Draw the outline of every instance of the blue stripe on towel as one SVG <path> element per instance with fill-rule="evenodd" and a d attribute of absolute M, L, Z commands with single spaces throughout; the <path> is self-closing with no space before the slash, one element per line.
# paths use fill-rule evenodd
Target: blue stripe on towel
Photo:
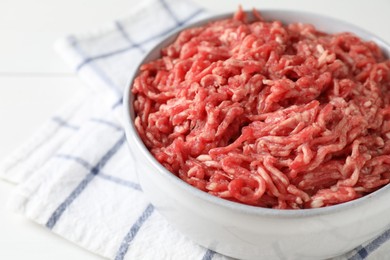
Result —
<path fill-rule="evenodd" d="M 89 183 L 94 177 L 94 175 L 90 174 L 88 174 L 70 194 L 63 203 L 61 203 L 58 207 L 52 214 L 48 221 L 47 220 L 46 226 L 47 228 L 52 229 L 55 225 L 63 213 L 74 200 L 79 196 Z"/>
<path fill-rule="evenodd" d="M 165 0 L 160 0 L 161 3 L 163 7 L 167 12 L 171 18 L 175 21 L 177 26 L 181 26 L 182 24 L 182 23 L 177 17 L 174 13 L 172 9 L 170 7 L 166 2 Z"/>
<path fill-rule="evenodd" d="M 142 48 L 142 46 L 137 43 L 134 42 L 119 21 L 116 21 L 115 24 L 118 30 L 126 41 L 130 44 L 131 47 L 139 48 L 138 49 L 141 53 L 145 53 L 146 51 L 146 50 Z"/>
<path fill-rule="evenodd" d="M 140 191 L 142 191 L 142 190 L 141 186 L 137 183 L 129 181 L 113 176 L 105 174 L 101 172 L 99 173 L 101 174 L 97 175 L 98 177 L 115 183 L 124 186 Z M 87 162 L 81 158 L 78 157 L 65 154 L 57 154 L 55 157 L 68 160 L 77 162 L 85 168 L 90 171 L 93 168 L 92 165 Z"/>
<path fill-rule="evenodd" d="M 57 208 L 52 214 L 46 223 L 46 227 L 52 229 L 60 218 L 64 212 L 83 191 L 93 179 L 100 171 L 114 154 L 118 151 L 125 141 L 125 137 L 123 134 L 120 139 L 108 150 L 100 160 L 90 171 L 74 190 L 70 194 Z"/>
<path fill-rule="evenodd" d="M 203 260 L 211 260 L 215 254 L 216 252 L 209 249 L 208 248 L 205 254 L 202 259 Z"/>
<path fill-rule="evenodd" d="M 71 124 L 67 122 L 63 119 L 57 116 L 53 117 L 52 116 L 52 121 L 53 121 L 60 125 L 61 126 L 74 130 L 78 130 L 79 128 L 80 127 Z"/>
<path fill-rule="evenodd" d="M 361 259 L 365 259 L 368 255 L 368 252 L 367 251 L 364 247 L 362 248 L 358 251 L 358 253 Z"/>
<path fill-rule="evenodd" d="M 88 57 L 83 60 L 76 68 L 76 71 L 78 71 L 83 67 L 88 64 L 96 60 L 97 60 L 110 57 L 131 50 L 136 47 L 133 45 L 128 47 L 116 50 L 111 52 L 105 53 L 92 57 Z M 168 34 L 172 32 L 178 28 L 178 26 L 174 26 L 163 31 L 139 43 L 139 45 L 143 45 L 155 40 Z M 205 11 L 203 9 L 199 9 L 193 13 L 188 17 L 180 22 L 181 25 L 185 24 L 200 14 Z"/>
<path fill-rule="evenodd" d="M 100 79 L 104 81 L 105 84 L 119 96 L 123 95 L 122 94 L 122 89 L 112 81 L 112 80 L 105 72 L 101 70 L 98 66 L 95 65 L 90 67 L 100 78 Z M 72 44 L 74 48 L 78 53 L 85 61 L 86 58 L 87 60 L 86 55 L 80 46 L 76 38 L 72 37 L 69 37 L 68 39 L 70 44 Z M 80 69 L 76 68 L 76 72 L 77 71 Z"/>
<path fill-rule="evenodd" d="M 89 171 L 94 167 L 86 161 L 81 158 L 75 156 L 64 154 L 56 154 L 55 157 L 64 159 L 74 161 L 81 165 L 85 168 L 89 170 Z"/>
<path fill-rule="evenodd" d="M 97 118 L 91 118 L 90 121 L 97 123 L 103 124 L 108 126 L 118 131 L 121 131 L 122 129 L 122 127 L 118 125 L 113 122 L 103 119 Z"/>
<path fill-rule="evenodd" d="M 119 106 L 123 104 L 123 97 L 119 98 L 121 99 L 117 99 L 119 100 L 112 105 L 111 109 L 115 109 Z"/>
<path fill-rule="evenodd" d="M 150 216 L 153 212 L 154 208 L 150 203 L 143 212 L 142 214 L 132 226 L 129 231 L 124 238 L 116 255 L 115 260 L 122 260 L 126 254 L 130 245 L 131 242 L 133 241 L 137 234 L 140 229 L 144 223 Z"/>
<path fill-rule="evenodd" d="M 121 185 L 135 190 L 142 191 L 142 189 L 140 185 L 134 182 L 128 181 L 114 176 L 108 175 L 102 173 L 98 175 L 98 177 L 115 183 Z"/>
<path fill-rule="evenodd" d="M 349 258 L 349 260 L 359 260 L 367 258 L 368 256 L 386 242 L 390 240 L 390 229 L 388 229 L 378 237 L 360 249 L 358 250 L 356 254 Z"/>

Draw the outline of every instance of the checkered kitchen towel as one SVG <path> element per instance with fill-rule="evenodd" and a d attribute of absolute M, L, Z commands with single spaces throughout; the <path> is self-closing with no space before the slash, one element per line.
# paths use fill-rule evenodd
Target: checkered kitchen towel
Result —
<path fill-rule="evenodd" d="M 137 181 L 131 155 L 126 146 L 124 132 L 121 125 L 122 91 L 128 80 L 129 73 L 140 61 L 144 54 L 149 49 L 167 34 L 184 25 L 206 16 L 204 11 L 190 2 L 179 0 L 150 0 L 143 3 L 125 19 L 116 21 L 104 29 L 85 35 L 71 36 L 59 42 L 58 50 L 90 88 L 81 90 L 68 106 L 51 118 L 32 139 L 3 162 L 0 175 L 4 179 L 19 184 L 10 203 L 11 208 L 69 240 L 105 257 L 112 259 L 228 259 L 228 258 L 196 245 L 173 228 L 154 209 L 144 196 Z M 386 252 L 390 252 L 390 231 L 386 231 L 383 235 L 344 256 L 339 259 L 386 259 Z"/>

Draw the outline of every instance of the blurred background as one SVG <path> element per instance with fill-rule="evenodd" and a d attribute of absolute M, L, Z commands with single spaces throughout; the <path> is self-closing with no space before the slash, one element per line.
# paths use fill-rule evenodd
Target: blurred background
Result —
<path fill-rule="evenodd" d="M 87 32 L 126 15 L 140 0 L 69 0 L 65 1 L 41 0 L 30 1 L 26 0 L 0 0 L 0 7 L 0 160 L 25 141 L 57 110 L 70 98 L 77 89 L 83 88 L 83 84 L 71 68 L 66 65 L 53 49 L 53 44 L 58 38 L 68 34 Z M 357 0 L 353 1 L 341 0 L 314 1 L 310 0 L 284 0 L 192 0 L 212 12 L 234 11 L 240 3 L 246 10 L 255 7 L 260 9 L 290 9 L 308 11 L 337 18 L 356 25 L 379 36 L 390 43 L 390 30 L 388 29 L 390 4 L 390 0 Z M 6 202 L 12 191 L 13 185 L 0 180 L 0 259 L 86 259 L 102 259 L 62 239 L 29 221 L 6 210 Z"/>

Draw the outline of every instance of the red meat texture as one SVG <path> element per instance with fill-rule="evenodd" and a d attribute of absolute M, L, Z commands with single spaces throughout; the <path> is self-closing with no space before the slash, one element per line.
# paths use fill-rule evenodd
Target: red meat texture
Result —
<path fill-rule="evenodd" d="M 328 34 L 317 30 L 313 25 L 297 23 L 285 25 L 278 21 L 265 21 L 258 12 L 254 11 L 255 21 L 249 21 L 244 12 L 240 9 L 233 18 L 212 22 L 204 26 L 183 30 L 172 44 L 162 49 L 160 58 L 142 65 L 132 87 L 135 98 L 133 105 L 136 113 L 135 126 L 144 143 L 156 159 L 171 172 L 194 187 L 221 198 L 253 206 L 280 209 L 300 209 L 324 207 L 350 201 L 366 195 L 389 183 L 390 175 L 390 62 L 375 43 L 365 41 L 351 33 Z"/>

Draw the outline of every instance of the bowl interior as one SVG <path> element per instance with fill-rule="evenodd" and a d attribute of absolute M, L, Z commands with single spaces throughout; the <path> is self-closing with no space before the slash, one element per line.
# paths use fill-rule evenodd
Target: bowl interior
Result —
<path fill-rule="evenodd" d="M 182 28 L 170 34 L 148 52 L 140 64 L 131 74 L 130 80 L 125 89 L 124 98 L 124 104 L 125 128 L 127 138 L 132 140 L 131 144 L 158 170 L 157 174 L 162 174 L 180 188 L 214 204 L 243 212 L 249 214 L 269 215 L 275 217 L 287 218 L 296 217 L 304 217 L 334 213 L 351 207 L 355 207 L 363 203 L 368 203 L 374 197 L 379 197 L 383 194 L 389 192 L 390 184 L 387 185 L 361 198 L 336 205 L 321 208 L 294 210 L 282 209 L 284 210 L 263 208 L 237 203 L 222 199 L 199 190 L 193 187 L 171 173 L 156 160 L 147 149 L 137 132 L 134 125 L 135 114 L 133 106 L 134 97 L 131 91 L 134 78 L 138 75 L 140 66 L 161 56 L 161 49 L 172 43 L 183 29 L 200 26 L 209 23 L 209 22 L 232 17 L 234 13 L 228 13 L 210 17 Z M 376 36 L 344 21 L 320 15 L 298 11 L 282 10 L 263 10 L 261 13 L 262 17 L 269 21 L 278 20 L 285 24 L 297 22 L 313 24 L 317 30 L 323 31 L 328 33 L 351 32 L 365 40 L 375 42 L 382 50 L 386 57 L 390 57 L 390 45 Z M 250 20 L 254 18 L 251 11 L 246 11 L 247 15 Z"/>

